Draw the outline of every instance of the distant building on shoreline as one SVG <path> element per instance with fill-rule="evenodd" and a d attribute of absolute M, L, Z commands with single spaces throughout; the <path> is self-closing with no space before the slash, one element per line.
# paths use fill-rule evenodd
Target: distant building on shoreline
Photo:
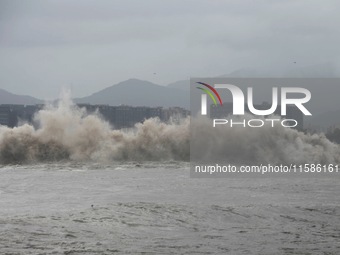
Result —
<path fill-rule="evenodd" d="M 100 105 L 80 104 L 76 104 L 80 108 L 85 108 L 88 114 L 97 112 L 115 129 L 128 128 L 133 127 L 136 123 L 141 123 L 145 120 L 151 118 L 158 118 L 165 123 L 171 119 L 175 121 L 179 119 L 185 118 L 190 115 L 190 111 L 183 108 L 177 107 L 166 108 L 158 107 L 138 107 L 123 105 L 118 106 Z M 13 105 L 7 104 L 5 105 L 0 105 L 0 125 L 4 125 L 10 127 L 14 127 L 19 125 L 20 121 L 32 123 L 35 113 L 42 109 L 44 105 Z"/>
<path fill-rule="evenodd" d="M 34 114 L 38 111 L 43 108 L 43 105 L 27 105 L 7 104 L 4 104 L 0 105 L 0 125 L 4 125 L 9 127 L 13 127 L 18 126 L 20 120 L 31 123 L 33 122 Z"/>

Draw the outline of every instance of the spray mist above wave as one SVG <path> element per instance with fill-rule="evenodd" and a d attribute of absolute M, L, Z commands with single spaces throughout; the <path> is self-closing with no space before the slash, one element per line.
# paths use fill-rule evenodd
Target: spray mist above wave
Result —
<path fill-rule="evenodd" d="M 85 109 L 78 108 L 71 100 L 66 97 L 60 100 L 57 107 L 49 105 L 35 115 L 35 122 L 39 124 L 37 129 L 28 124 L 13 128 L 9 128 L 4 126 L 0 126 L 0 164 L 27 163 L 32 163 L 42 161 L 52 161 L 67 160 L 84 161 L 88 160 L 97 161 L 124 160 L 189 160 L 189 120 L 185 119 L 181 122 L 177 124 L 171 123 L 167 124 L 161 122 L 157 119 L 150 119 L 136 125 L 134 129 L 129 131 L 113 130 L 108 123 L 101 118 L 98 113 L 92 114 L 87 114 Z"/>
<path fill-rule="evenodd" d="M 329 164 L 340 163 L 340 146 L 328 140 L 324 134 L 306 134 L 290 128 L 287 128 L 281 125 L 272 126 L 269 122 L 259 128 L 247 127 L 231 127 L 227 125 L 218 125 L 212 129 L 212 121 L 205 118 L 192 119 L 193 124 L 191 129 L 191 133 L 192 142 L 191 146 L 192 159 L 203 162 L 227 162 L 237 164 L 264 164 L 268 163 L 275 164 L 302 164 L 306 163 L 311 164 Z M 245 115 L 245 120 L 251 119 L 252 115 Z M 235 121 L 238 121 L 236 117 Z"/>

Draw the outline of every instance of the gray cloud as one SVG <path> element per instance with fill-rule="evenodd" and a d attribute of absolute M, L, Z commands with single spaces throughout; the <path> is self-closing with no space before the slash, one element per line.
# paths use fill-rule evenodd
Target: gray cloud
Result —
<path fill-rule="evenodd" d="M 125 79 L 134 77 L 164 84 L 194 76 L 213 76 L 225 74 L 241 68 L 259 69 L 268 74 L 283 73 L 292 68 L 292 63 L 296 61 L 299 67 L 323 63 L 329 63 L 338 75 L 340 59 L 337 55 L 340 39 L 338 26 L 340 19 L 336 12 L 340 6 L 340 2 L 328 0 L 322 1 L 312 0 L 262 1 L 182 0 L 162 1 L 150 0 L 100 1 L 40 0 L 32 1 L 2 0 L 0 4 L 0 87 L 16 93 L 26 94 L 43 98 L 56 98 L 62 86 L 71 88 L 74 96 L 84 96 Z"/>

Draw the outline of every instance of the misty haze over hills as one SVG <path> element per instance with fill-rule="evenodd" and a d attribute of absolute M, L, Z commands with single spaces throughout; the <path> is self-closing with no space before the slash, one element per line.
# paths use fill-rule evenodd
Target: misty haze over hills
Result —
<path fill-rule="evenodd" d="M 250 68 L 246 68 L 235 70 L 227 74 L 221 75 L 216 77 L 227 78 L 287 78 L 334 78 L 338 77 L 336 73 L 336 69 L 333 64 L 329 63 L 325 63 L 323 64 L 319 64 L 306 66 L 296 67 L 296 66 L 288 68 L 280 73 L 276 73 L 258 69 Z M 184 90 L 189 90 L 190 84 L 190 80 L 182 80 L 168 84 L 168 87 L 176 88 Z"/>
<path fill-rule="evenodd" d="M 14 94 L 2 89 L 0 89 L 0 104 L 17 104 L 28 105 L 41 104 L 45 101 L 29 96 L 25 95 L 18 95 Z"/>
<path fill-rule="evenodd" d="M 190 85 L 190 80 L 181 80 L 171 83 L 166 86 L 162 86 L 148 81 L 137 79 L 128 79 L 82 98 L 75 98 L 75 101 L 79 103 L 102 104 L 118 105 L 123 104 L 138 106 L 181 106 L 186 107 L 190 104 L 187 101 L 190 94 L 182 91 L 189 91 Z M 267 77 L 280 78 L 333 78 L 337 77 L 335 67 L 330 63 L 326 63 L 307 66 L 302 66 L 292 63 L 292 67 L 286 69 L 279 73 L 275 73 L 253 68 L 246 68 L 235 70 L 227 74 L 221 75 L 216 77 L 245 78 L 263 78 Z M 5 104 L 9 103 L 18 104 L 31 104 L 42 103 L 45 101 L 29 96 L 18 96 L 7 91 L 0 89 L 0 104 Z"/>
<path fill-rule="evenodd" d="M 168 107 L 178 106 L 180 107 L 189 108 L 189 92 L 166 86 L 162 86 L 146 81 L 135 79 L 129 79 L 95 93 L 87 97 L 73 99 L 77 103 L 102 104 L 117 105 L 121 105 L 121 104 L 134 106 L 138 106 L 159 107 L 157 106 Z"/>
<path fill-rule="evenodd" d="M 101 90 L 89 96 L 81 98 L 73 98 L 74 102 L 84 104 L 105 104 L 114 106 L 121 105 L 137 106 L 158 107 L 173 107 L 177 106 L 189 109 L 189 91 L 165 86 L 158 85 L 150 82 L 136 79 L 129 79 Z M 33 97 L 21 95 L 16 95 L 0 88 L 0 104 L 25 104 L 29 105 L 36 104 L 42 104 L 44 101 Z"/>
<path fill-rule="evenodd" d="M 151 82 L 137 79 L 130 79 L 111 86 L 85 97 L 73 99 L 76 103 L 89 104 L 104 104 L 116 106 L 121 105 L 159 107 L 172 107 L 177 106 L 189 109 L 190 95 L 189 97 L 190 80 L 182 80 L 171 83 L 166 86 L 162 86 Z M 273 75 L 260 70 L 246 68 L 234 71 L 228 74 L 222 75 L 217 77 L 243 78 L 276 77 L 287 77 L 306 78 L 323 77 L 332 78 L 336 76 L 333 66 L 327 63 L 316 65 L 297 67 L 285 70 L 280 74 Z M 321 86 L 317 88 L 313 88 L 312 94 L 317 94 L 323 101 L 322 105 L 312 105 L 313 116 L 306 121 L 306 125 L 324 127 L 339 123 L 336 112 L 340 109 L 336 109 L 338 103 L 337 100 L 339 94 L 337 91 L 323 96 L 325 90 Z M 16 95 L 0 88 L 0 104 L 41 104 L 45 101 L 30 96 Z"/>

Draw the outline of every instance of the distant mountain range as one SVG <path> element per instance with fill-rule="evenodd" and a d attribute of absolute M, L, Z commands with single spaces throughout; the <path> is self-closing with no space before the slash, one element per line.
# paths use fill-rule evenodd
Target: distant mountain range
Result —
<path fill-rule="evenodd" d="M 135 79 L 130 79 L 99 91 L 89 96 L 81 98 L 76 98 L 73 100 L 77 103 L 102 104 L 117 105 L 145 106 L 154 107 L 161 106 L 165 107 L 180 106 L 188 109 L 190 100 L 189 97 L 189 90 L 185 91 L 180 89 L 169 86 L 162 86 L 146 81 Z"/>
<path fill-rule="evenodd" d="M 154 107 L 173 107 L 177 106 L 189 109 L 190 102 L 189 95 L 189 87 L 185 90 L 170 86 L 162 86 L 146 81 L 135 79 L 130 79 L 109 87 L 108 87 L 93 94 L 82 98 L 73 98 L 74 102 L 88 104 L 104 104 L 116 106 L 117 105 L 143 106 Z M 25 104 L 29 105 L 36 104 L 42 104 L 44 101 L 30 96 L 16 95 L 0 88 L 0 104 Z"/>
<path fill-rule="evenodd" d="M 182 80 L 171 83 L 166 86 L 158 85 L 150 82 L 137 79 L 129 79 L 101 90 L 91 95 L 81 98 L 76 98 L 73 100 L 77 103 L 119 105 L 123 104 L 135 106 L 148 106 L 152 107 L 161 106 L 165 107 L 174 106 L 189 108 L 189 96 L 190 80 Z M 334 67 L 330 64 L 326 63 L 316 65 L 297 67 L 284 71 L 280 74 L 273 76 L 280 77 L 294 77 L 298 78 L 303 77 L 336 77 Z M 0 104 L 39 104 L 44 103 L 44 101 L 30 96 L 16 95 L 0 88 Z M 251 78 L 260 77 L 270 77 L 270 74 L 260 70 L 250 69 L 239 69 L 228 74 L 222 75 L 217 77 Z"/>
<path fill-rule="evenodd" d="M 172 83 L 168 84 L 167 87 L 169 88 L 173 88 L 182 90 L 189 91 L 190 85 L 190 80 L 182 80 Z"/>
<path fill-rule="evenodd" d="M 2 89 L 0 89 L 0 104 L 16 104 L 29 105 L 40 104 L 44 103 L 44 101 L 30 96 L 22 95 L 18 95 L 14 94 Z"/>
<path fill-rule="evenodd" d="M 189 91 L 190 85 L 190 80 L 182 80 L 163 86 L 155 84 L 151 82 L 137 79 L 130 79 L 106 88 L 86 97 L 73 99 L 76 103 L 99 104 L 104 104 L 116 106 L 123 105 L 157 107 L 170 107 L 177 106 L 189 109 L 190 103 Z M 309 125 L 317 125 L 321 126 L 320 123 L 328 125 L 337 124 L 340 119 L 338 111 L 334 112 L 337 106 L 340 89 L 332 89 L 335 91 L 331 95 L 325 94 L 326 98 L 322 98 L 324 89 L 321 86 L 310 91 L 314 94 L 318 94 L 320 99 L 322 99 L 323 105 L 316 105 L 313 110 L 313 116 L 305 123 Z M 312 77 L 316 76 L 323 77 L 336 77 L 335 72 L 331 65 L 324 64 L 297 68 L 288 71 L 276 77 Z M 45 101 L 30 96 L 14 94 L 0 88 L 0 104 L 41 104 Z M 218 77 L 240 77 L 244 78 L 251 77 L 269 77 L 263 72 L 250 69 L 241 69 Z M 322 112 L 320 108 L 324 108 Z"/>

